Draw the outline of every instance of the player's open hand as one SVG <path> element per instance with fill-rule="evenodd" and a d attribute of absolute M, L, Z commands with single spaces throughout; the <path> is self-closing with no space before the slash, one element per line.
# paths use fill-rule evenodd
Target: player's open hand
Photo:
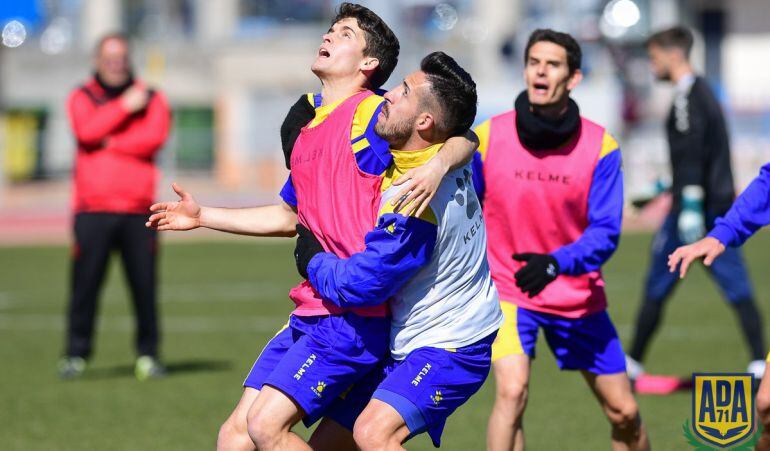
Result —
<path fill-rule="evenodd" d="M 176 183 L 172 183 L 172 187 L 180 198 L 180 201 L 166 202 L 161 202 L 151 205 L 150 210 L 155 213 L 151 215 L 146 223 L 147 228 L 154 228 L 160 231 L 165 231 L 170 230 L 181 231 L 194 229 L 200 226 L 201 207 L 189 193 L 185 191 Z"/>
<path fill-rule="evenodd" d="M 408 170 L 405 174 L 392 183 L 395 186 L 404 186 L 393 198 L 391 204 L 395 206 L 394 211 L 402 213 L 405 216 L 414 216 L 419 217 L 428 207 L 431 201 L 436 194 L 439 186 L 444 176 L 447 172 L 447 168 L 443 167 L 439 159 L 434 157 L 422 166 Z"/>
<path fill-rule="evenodd" d="M 706 237 L 692 244 L 677 248 L 668 258 L 668 264 L 670 272 L 675 272 L 678 265 L 680 278 L 684 278 L 691 263 L 696 259 L 705 257 L 703 262 L 706 266 L 710 266 L 716 258 L 725 251 L 725 246 L 717 239 L 710 237 Z"/>

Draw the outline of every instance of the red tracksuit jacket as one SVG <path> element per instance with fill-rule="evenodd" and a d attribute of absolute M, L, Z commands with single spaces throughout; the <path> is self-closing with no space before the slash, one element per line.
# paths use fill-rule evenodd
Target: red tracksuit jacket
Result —
<path fill-rule="evenodd" d="M 154 91 L 145 109 L 133 114 L 124 109 L 118 98 L 110 99 L 93 77 L 84 85 L 72 91 L 68 100 L 68 113 L 77 143 L 77 151 L 74 174 L 73 205 L 75 213 L 86 212 L 131 213 L 146 214 L 153 201 L 159 172 L 155 165 L 155 157 L 168 135 L 170 124 L 170 112 L 166 99 L 160 92 Z"/>

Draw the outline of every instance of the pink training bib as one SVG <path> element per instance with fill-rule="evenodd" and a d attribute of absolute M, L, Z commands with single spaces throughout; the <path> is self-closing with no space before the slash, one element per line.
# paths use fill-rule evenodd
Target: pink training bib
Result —
<path fill-rule="evenodd" d="M 297 199 L 298 220 L 315 234 L 326 250 L 342 258 L 346 258 L 365 249 L 364 236 L 374 228 L 380 201 L 382 177 L 368 174 L 360 170 L 356 162 L 350 139 L 353 118 L 359 104 L 366 98 L 374 94 L 370 91 L 364 91 L 350 97 L 337 106 L 323 122 L 312 128 L 303 128 L 296 142 L 291 157 L 291 173 Z M 294 315 L 313 316 L 344 313 L 350 311 L 363 316 L 387 316 L 387 303 L 371 307 L 343 309 L 323 300 L 307 280 L 290 290 L 289 296 L 295 303 Z"/>
<path fill-rule="evenodd" d="M 579 137 L 557 150 L 529 150 L 520 143 L 515 124 L 515 110 L 491 118 L 489 144 L 483 167 L 486 186 L 484 206 L 484 215 L 488 236 L 488 255 L 492 276 L 501 298 L 524 308 L 571 318 L 581 317 L 606 309 L 606 297 L 601 273 L 597 271 L 578 276 L 561 275 L 536 296 L 531 299 L 515 285 L 514 274 L 525 264 L 511 259 L 514 253 L 550 253 L 577 240 L 588 226 L 588 198 L 594 170 L 600 154 L 604 128 L 582 117 Z"/>

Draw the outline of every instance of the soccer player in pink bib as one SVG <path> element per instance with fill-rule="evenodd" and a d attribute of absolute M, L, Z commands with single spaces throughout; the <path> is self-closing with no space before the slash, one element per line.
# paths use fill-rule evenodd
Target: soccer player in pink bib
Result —
<path fill-rule="evenodd" d="M 607 304 L 601 267 L 615 251 L 620 233 L 623 201 L 621 156 L 617 141 L 601 126 L 581 116 L 577 104 L 568 96 L 581 80 L 581 48 L 571 35 L 550 30 L 537 30 L 531 35 L 525 50 L 525 91 L 517 97 L 514 109 L 496 116 L 476 127 L 481 146 L 474 160 L 474 183 L 482 204 L 488 239 L 488 256 L 492 277 L 500 295 L 505 321 L 494 343 L 492 358 L 497 387 L 495 404 L 488 423 L 488 450 L 524 449 L 522 420 L 527 401 L 530 367 L 538 334 L 541 328 L 561 370 L 580 370 L 611 424 L 612 449 L 618 450 L 650 448 L 625 369 L 625 358 L 618 335 L 606 311 Z"/>
<path fill-rule="evenodd" d="M 380 205 L 382 177 L 392 160 L 387 143 L 373 132 L 383 99 L 372 92 L 385 82 L 396 65 L 399 49 L 398 40 L 381 18 L 363 6 L 343 3 L 320 47 L 312 69 L 323 85 L 321 96 L 310 96 L 316 102 L 313 119 L 298 134 L 290 155 L 291 176 L 281 192 L 283 204 L 253 208 L 231 209 L 202 207 L 178 186 L 173 187 L 182 200 L 155 204 L 147 225 L 162 230 L 187 230 L 203 227 L 234 233 L 258 236 L 293 236 L 298 222 L 314 233 L 327 251 L 344 258 L 364 249 L 364 235 L 374 227 Z M 311 449 L 291 428 L 300 421 L 309 426 L 322 417 L 333 402 L 355 382 L 365 375 L 387 355 L 390 319 L 384 306 L 342 308 L 323 300 L 306 280 L 290 291 L 289 296 L 296 305 L 288 323 L 263 349 L 246 378 L 242 398 L 219 431 L 217 448 L 230 450 Z M 410 194 L 397 194 L 411 208 L 428 201 L 451 166 L 458 166 L 470 157 L 476 145 L 458 136 L 452 144 L 448 143 L 433 161 L 434 167 L 428 174 L 412 171 L 412 183 L 405 185 Z"/>

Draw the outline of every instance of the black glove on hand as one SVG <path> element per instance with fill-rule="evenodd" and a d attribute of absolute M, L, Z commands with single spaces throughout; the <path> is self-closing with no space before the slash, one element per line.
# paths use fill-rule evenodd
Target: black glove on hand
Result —
<path fill-rule="evenodd" d="M 325 252 L 324 248 L 311 231 L 304 226 L 298 223 L 296 229 L 298 234 L 294 254 L 296 266 L 299 273 L 302 277 L 306 279 L 308 278 L 307 269 L 309 262 L 316 254 Z"/>
<path fill-rule="evenodd" d="M 527 263 L 524 267 L 520 269 L 515 273 L 516 285 L 531 298 L 538 294 L 551 282 L 559 275 L 559 267 L 558 263 L 554 257 L 548 254 L 523 253 L 513 255 L 514 260 Z"/>
<path fill-rule="evenodd" d="M 290 109 L 281 126 L 280 133 L 286 168 L 290 170 L 290 158 L 295 142 L 304 126 L 308 124 L 315 116 L 315 108 L 308 100 L 307 95 L 303 95 L 299 99 Z"/>

